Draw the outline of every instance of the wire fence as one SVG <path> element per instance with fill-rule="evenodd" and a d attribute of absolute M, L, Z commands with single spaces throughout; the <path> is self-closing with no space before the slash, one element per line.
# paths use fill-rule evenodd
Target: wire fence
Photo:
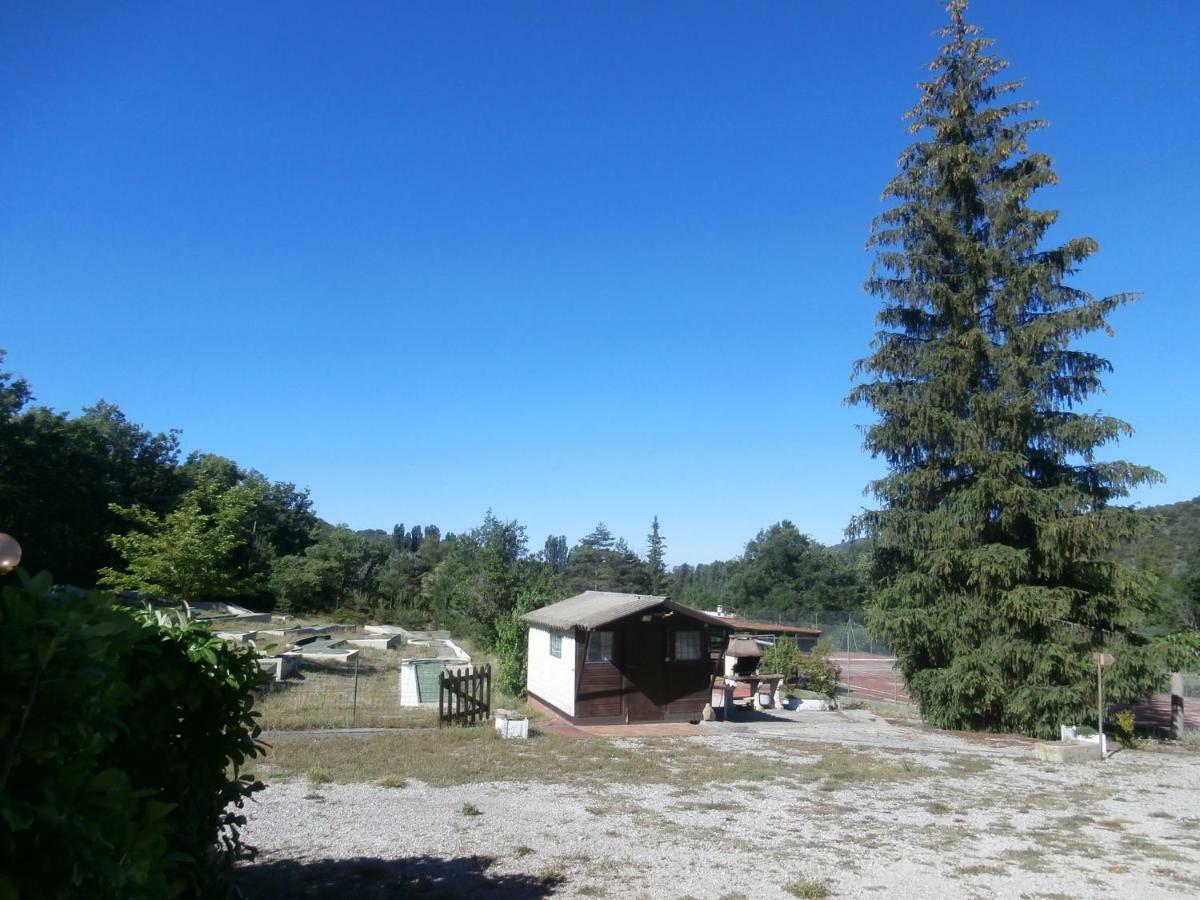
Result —
<path fill-rule="evenodd" d="M 1200 671 L 1186 672 L 1182 672 L 1183 688 L 1183 696 L 1186 698 L 1193 698 L 1200 701 Z"/>
<path fill-rule="evenodd" d="M 774 610 L 738 610 L 738 615 L 742 620 L 771 624 L 820 629 L 820 639 L 831 651 L 850 653 L 865 653 L 878 656 L 892 656 L 891 650 L 886 643 L 872 636 L 867 629 L 865 614 L 861 611 L 819 610 L 785 613 Z"/>
<path fill-rule="evenodd" d="M 840 610 L 817 610 L 781 615 L 777 610 L 751 610 L 739 610 L 739 618 L 745 621 L 816 629 L 820 631 L 819 643 L 829 650 L 829 660 L 839 668 L 838 689 L 843 698 L 902 704 L 911 703 L 903 677 L 894 668 L 895 660 L 890 648 L 886 643 L 873 637 L 867 629 L 865 613 Z"/>
<path fill-rule="evenodd" d="M 355 727 L 398 727 L 437 726 L 437 706 L 401 707 L 400 684 L 400 654 L 393 651 L 361 649 L 353 659 L 335 658 L 326 660 L 310 657 L 303 658 L 297 671 L 284 680 L 266 684 L 260 688 L 255 707 L 261 714 L 260 723 L 264 730 L 288 730 Z"/>

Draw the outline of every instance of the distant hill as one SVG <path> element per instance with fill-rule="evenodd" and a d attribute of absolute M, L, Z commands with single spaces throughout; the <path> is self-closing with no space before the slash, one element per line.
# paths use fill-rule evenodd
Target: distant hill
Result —
<path fill-rule="evenodd" d="M 1151 621 L 1158 627 L 1200 626 L 1200 496 L 1187 501 L 1147 507 L 1137 511 L 1147 525 L 1145 536 L 1118 550 L 1119 559 L 1155 576 L 1155 609 L 1151 614 Z M 869 549 L 869 540 L 861 539 L 832 545 L 829 549 L 841 555 L 854 566 Z"/>
<path fill-rule="evenodd" d="M 1190 500 L 1169 504 L 1146 507 L 1137 512 L 1147 521 L 1148 528 L 1146 536 L 1119 551 L 1120 558 L 1142 569 L 1164 577 L 1180 577 L 1200 562 L 1200 496 Z M 829 549 L 842 555 L 853 563 L 867 551 L 870 544 L 865 538 L 830 545 Z"/>
<path fill-rule="evenodd" d="M 1125 559 L 1142 569 L 1166 578 L 1180 578 L 1200 563 L 1200 496 L 1187 501 L 1144 508 L 1138 512 L 1147 519 L 1149 526 L 1146 536 L 1130 545 L 1121 555 Z"/>
<path fill-rule="evenodd" d="M 842 542 L 828 546 L 829 550 L 842 556 L 853 565 L 869 550 L 870 542 L 866 537 Z"/>

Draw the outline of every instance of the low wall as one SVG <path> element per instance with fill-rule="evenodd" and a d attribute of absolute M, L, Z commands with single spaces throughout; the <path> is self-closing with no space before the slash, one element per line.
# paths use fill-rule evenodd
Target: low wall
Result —
<path fill-rule="evenodd" d="M 260 658 L 258 662 L 260 670 L 270 674 L 271 680 L 278 682 L 290 677 L 299 670 L 301 660 L 299 656 L 287 654 L 272 657 Z"/>

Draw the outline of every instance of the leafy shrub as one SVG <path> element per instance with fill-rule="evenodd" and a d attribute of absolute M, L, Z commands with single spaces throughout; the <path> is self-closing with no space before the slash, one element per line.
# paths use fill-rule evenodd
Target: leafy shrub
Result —
<path fill-rule="evenodd" d="M 768 647 L 761 658 L 757 670 L 764 674 L 779 674 L 790 680 L 796 677 L 804 659 L 804 654 L 797 646 L 793 639 L 786 637 L 780 637 L 774 646 Z"/>
<path fill-rule="evenodd" d="M 1129 709 L 1125 709 L 1116 713 L 1114 720 L 1114 733 L 1121 746 L 1126 749 L 1132 749 L 1138 744 L 1135 735 L 1135 717 L 1133 711 Z"/>
<path fill-rule="evenodd" d="M 829 650 L 824 644 L 818 643 L 810 653 L 802 656 L 800 664 L 801 680 L 805 688 L 831 699 L 835 697 L 840 676 L 840 668 L 829 660 Z"/>
<path fill-rule="evenodd" d="M 525 697 L 527 682 L 528 626 L 520 617 L 525 614 L 545 604 L 545 599 L 539 595 L 523 592 L 517 597 L 514 607 L 497 618 L 494 624 L 495 633 L 490 643 L 498 662 L 497 687 L 515 697 Z"/>
<path fill-rule="evenodd" d="M 7 898 L 155 898 L 220 895 L 225 886 L 223 866 L 250 853 L 238 836 L 244 818 L 236 811 L 261 784 L 239 773 L 243 764 L 260 752 L 250 690 L 259 676 L 254 651 L 230 648 L 205 627 L 181 618 L 114 607 L 105 595 L 54 591 L 48 572 L 0 591 L 0 676 L 6 688 L 0 696 L 0 896 Z"/>

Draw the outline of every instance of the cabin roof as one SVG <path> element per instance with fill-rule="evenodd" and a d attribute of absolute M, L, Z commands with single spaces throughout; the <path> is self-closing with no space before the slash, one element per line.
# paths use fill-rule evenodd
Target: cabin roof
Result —
<path fill-rule="evenodd" d="M 634 615 L 663 605 L 669 610 L 700 621 L 726 628 L 730 627 L 726 622 L 689 607 L 676 603 L 666 596 L 596 591 L 586 591 L 572 597 L 525 614 L 522 619 L 532 625 L 555 630 L 562 630 L 578 627 L 591 630 L 606 625 L 630 615 Z"/>

